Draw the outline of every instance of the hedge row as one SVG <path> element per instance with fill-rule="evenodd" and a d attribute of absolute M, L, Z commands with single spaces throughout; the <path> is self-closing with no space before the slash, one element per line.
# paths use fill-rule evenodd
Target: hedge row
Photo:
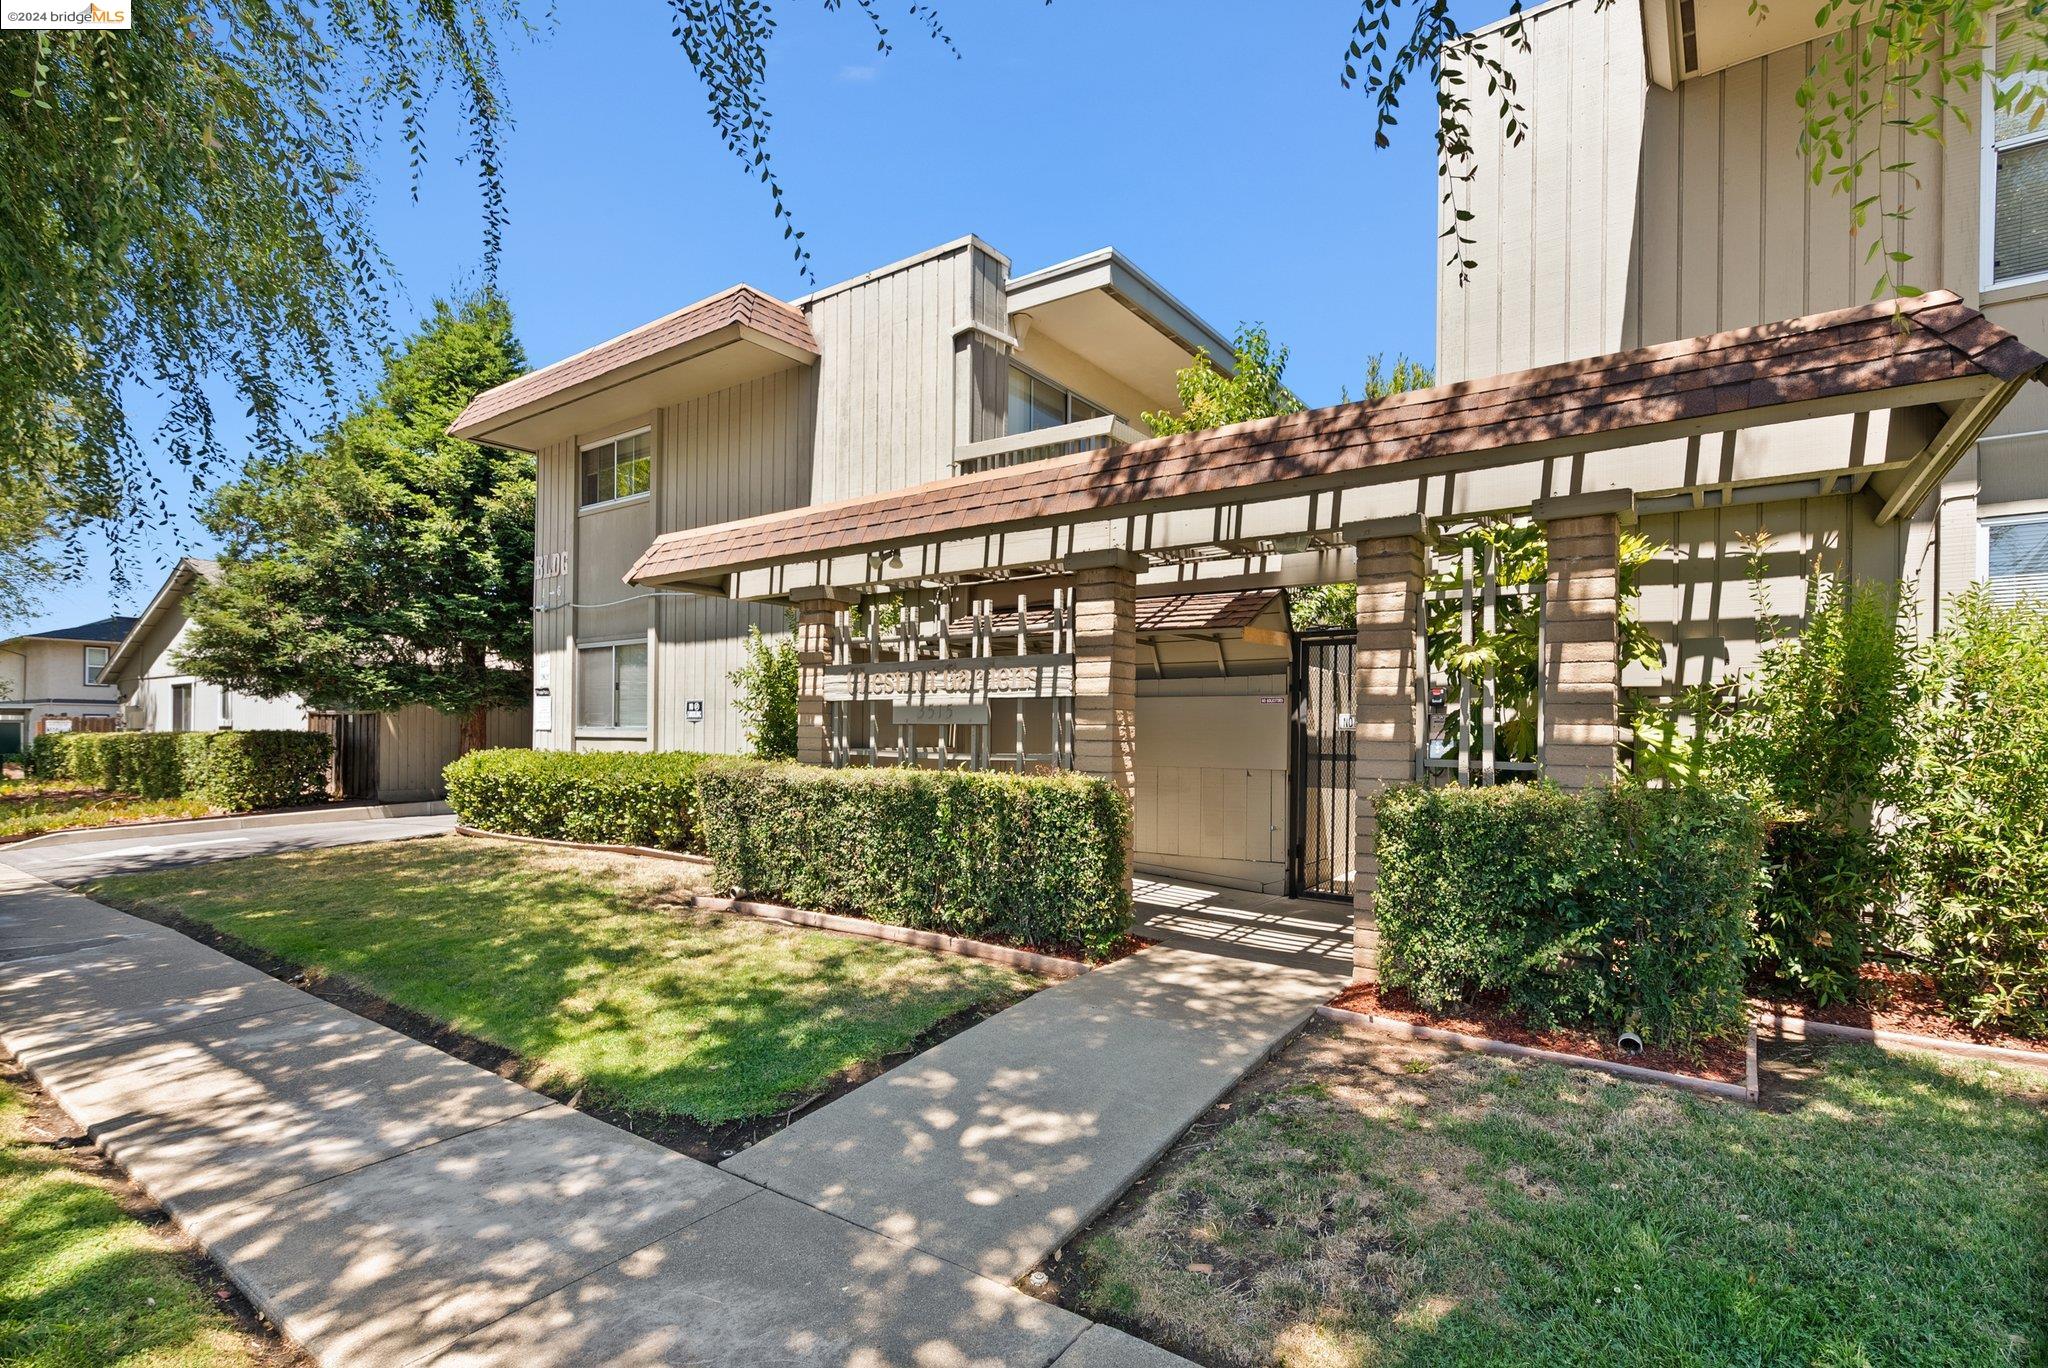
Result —
<path fill-rule="evenodd" d="M 1742 797 L 1693 788 L 1653 789 L 1626 783 L 1574 794 L 1543 784 L 1484 788 L 1393 788 L 1379 799 L 1377 907 L 1381 980 L 1434 1009 L 1453 1002 L 1500 1001 L 1536 1025 L 1571 1024 L 1637 1032 L 1647 1043 L 1683 1048 L 1743 1029 L 1745 964 L 1762 836 L 1758 815 Z"/>
<path fill-rule="evenodd" d="M 154 799 L 185 797 L 200 799 L 222 810 L 241 811 L 321 801 L 325 797 L 332 739 L 318 732 L 275 730 L 166 733 L 138 732 L 48 734 L 37 738 L 30 754 L 30 771 L 39 777 L 69 779 L 92 787 Z"/>
<path fill-rule="evenodd" d="M 465 825 L 510 834 L 595 843 L 633 845 L 693 851 L 698 848 L 693 814 L 696 803 L 695 774 L 707 757 L 683 752 L 635 753 L 572 752 L 500 749 L 475 751 L 452 762 L 444 771 L 449 803 Z"/>
<path fill-rule="evenodd" d="M 1027 776 L 898 768 L 830 770 L 790 763 L 720 759 L 699 770 L 700 824 L 719 882 L 736 892 L 823 910 L 855 912 L 881 922 L 1044 948 L 1103 954 L 1125 934 L 1132 918 L 1127 876 L 1128 806 L 1107 783 L 1074 775 Z"/>
<path fill-rule="evenodd" d="M 1045 948 L 1104 952 L 1126 932 L 1131 915 L 1125 872 L 1129 809 L 1105 783 L 1073 776 L 1025 776 L 898 769 L 835 771 L 791 764 L 677 753 L 633 754 L 491 750 L 463 756 L 445 770 L 450 804 L 465 825 L 518 835 L 687 850 L 711 856 L 719 884 L 737 894 L 864 916 L 880 922 Z"/>

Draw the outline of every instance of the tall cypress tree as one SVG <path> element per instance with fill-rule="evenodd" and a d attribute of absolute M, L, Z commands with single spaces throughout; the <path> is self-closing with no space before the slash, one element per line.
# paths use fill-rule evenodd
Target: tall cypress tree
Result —
<path fill-rule="evenodd" d="M 417 332 L 388 356 L 377 388 L 311 450 L 282 458 L 258 457 L 208 501 L 202 518 L 221 543 L 221 576 L 194 590 L 187 607 L 193 623 L 180 664 L 203 679 L 264 697 L 296 692 L 314 706 L 382 711 L 417 703 L 464 717 L 464 750 L 483 745 L 488 708 L 524 702 L 530 690 L 534 459 L 451 438 L 446 429 L 474 395 L 520 374 L 527 366 L 505 301 L 485 291 L 458 302 L 438 301 Z"/>

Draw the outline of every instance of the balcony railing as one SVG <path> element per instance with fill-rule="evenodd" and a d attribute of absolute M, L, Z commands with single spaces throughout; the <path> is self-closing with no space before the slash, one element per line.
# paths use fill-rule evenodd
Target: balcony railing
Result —
<path fill-rule="evenodd" d="M 1057 426 L 965 444 L 958 448 L 955 464 L 957 473 L 966 474 L 1006 467 L 1142 440 L 1146 434 L 1114 415 L 1103 415 Z"/>

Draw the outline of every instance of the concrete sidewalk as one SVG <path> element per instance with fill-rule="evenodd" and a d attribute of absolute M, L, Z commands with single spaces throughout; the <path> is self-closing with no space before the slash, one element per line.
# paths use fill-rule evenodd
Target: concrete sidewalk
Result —
<path fill-rule="evenodd" d="M 1049 989 L 922 1054 L 724 1162 L 723 1169 L 1004 1282 L 1013 1281 L 1036 1266 L 1118 1197 L 1196 1119 L 1348 982 L 1347 974 L 1298 965 L 1265 963 L 1161 945 Z"/>
<path fill-rule="evenodd" d="M 921 1249 L 668 1151 L 309 996 L 177 934 L 0 867 L 0 1042 L 289 1335 L 324 1363 L 712 1364 L 1169 1365 L 1180 1360 Z"/>

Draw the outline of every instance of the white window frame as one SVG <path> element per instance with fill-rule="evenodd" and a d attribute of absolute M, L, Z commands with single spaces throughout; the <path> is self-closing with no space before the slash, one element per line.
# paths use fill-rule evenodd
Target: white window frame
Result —
<path fill-rule="evenodd" d="M 1981 516 L 1977 525 L 1976 582 L 1988 590 L 1991 582 L 1989 556 L 1991 533 L 1994 527 L 2033 524 L 2048 524 L 2048 509 Z"/>
<path fill-rule="evenodd" d="M 1979 126 L 1983 131 L 1980 167 L 1980 269 L 1982 292 L 2032 286 L 2048 286 L 2048 270 L 2004 279 L 1996 276 L 1995 257 L 1998 155 L 2001 150 L 2024 147 L 2048 142 L 2048 119 L 2040 130 L 2001 142 L 1997 140 L 1995 126 L 1995 42 L 1999 15 L 1993 14 L 1990 38 L 1985 43 Z"/>
<path fill-rule="evenodd" d="M 102 686 L 104 682 L 103 676 L 111 654 L 110 648 L 104 646 L 86 645 L 83 654 L 84 684 L 88 686 Z M 95 651 L 99 654 L 98 671 L 95 674 L 94 655 Z"/>
<path fill-rule="evenodd" d="M 654 653 L 645 635 L 587 642 L 577 641 L 572 664 L 575 694 L 572 698 L 574 732 L 577 736 L 643 738 L 649 734 L 649 720 L 644 718 L 638 726 L 618 726 L 617 721 L 617 675 L 616 650 L 622 647 L 641 647 L 647 651 L 647 708 L 650 719 L 654 708 Z M 582 656 L 587 651 L 608 651 L 612 653 L 610 680 L 612 726 L 585 725 L 582 721 Z"/>
<path fill-rule="evenodd" d="M 579 443 L 577 449 L 577 462 L 574 475 L 579 514 L 599 510 L 620 507 L 652 498 L 656 462 L 651 424 L 644 424 L 638 427 Z M 601 447 L 621 442 L 643 434 L 649 436 L 649 489 L 637 493 L 586 503 L 582 502 L 583 490 L 582 462 L 586 453 Z"/>
<path fill-rule="evenodd" d="M 227 686 L 220 686 L 218 729 L 229 730 L 234 729 L 233 708 L 233 694 Z"/>

